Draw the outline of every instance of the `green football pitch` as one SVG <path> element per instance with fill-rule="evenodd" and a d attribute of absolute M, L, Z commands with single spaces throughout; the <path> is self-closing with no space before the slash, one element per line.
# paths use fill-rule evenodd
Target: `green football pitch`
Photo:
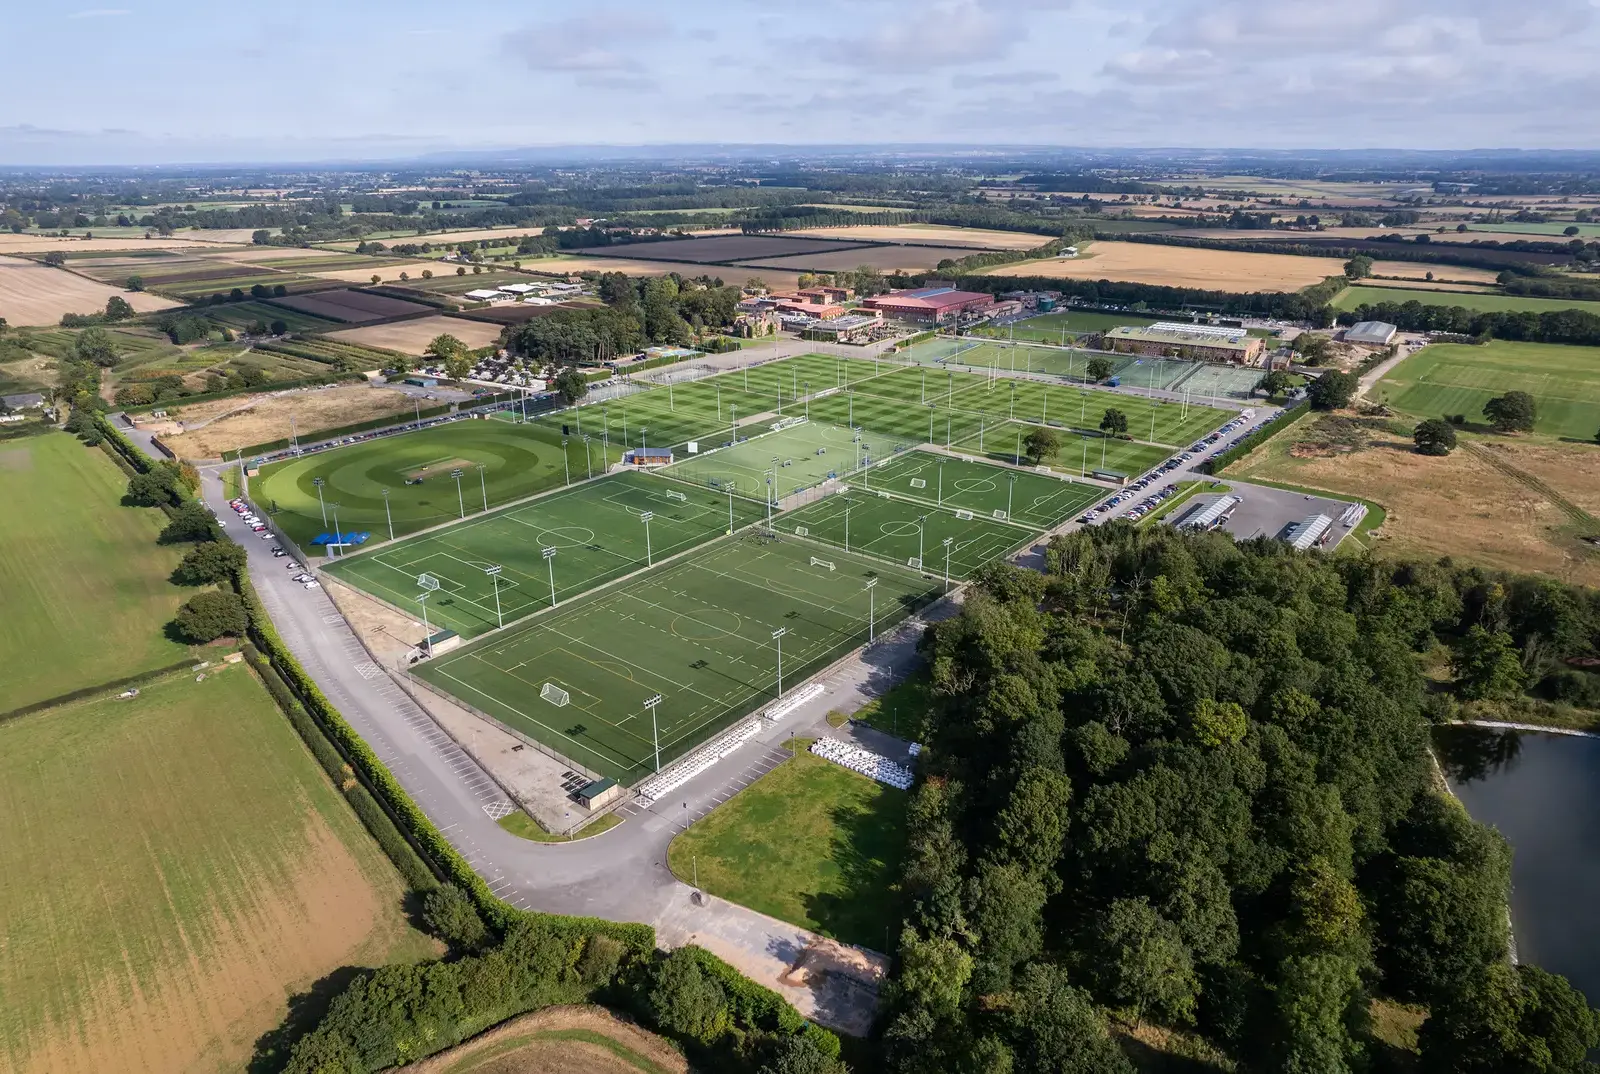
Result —
<path fill-rule="evenodd" d="M 774 502 L 781 502 L 785 497 L 856 469 L 862 459 L 853 433 L 847 428 L 816 422 L 804 422 L 780 431 L 759 436 L 701 455 L 691 456 L 664 469 L 663 473 L 679 480 L 722 491 L 732 488 L 738 495 L 766 502 L 769 477 L 772 481 Z"/>
<path fill-rule="evenodd" d="M 1085 477 L 1095 470 L 1106 470 L 1134 476 L 1159 465 L 1173 453 L 1168 447 L 1093 435 L 1082 435 L 1057 428 L 1058 447 L 1055 453 L 1047 456 L 1041 461 L 1055 472 Z M 1020 422 L 1001 422 L 954 444 L 954 450 L 975 454 L 1001 462 L 1017 464 L 1027 459 L 1025 452 L 1025 437 L 1039 426 Z"/>
<path fill-rule="evenodd" d="M 868 639 L 870 613 L 875 631 L 887 630 L 937 593 L 940 585 L 922 574 L 803 540 L 742 534 L 727 538 L 646 574 L 600 591 L 415 667 L 415 674 L 595 772 L 630 783 L 656 770 L 656 740 L 663 767 L 740 717 L 778 696 L 778 651 L 781 642 L 783 683 L 795 685 Z M 652 715 L 643 703 L 657 694 L 662 699 Z"/>
<path fill-rule="evenodd" d="M 928 573 L 943 576 L 946 564 L 945 539 L 949 539 L 949 578 L 962 580 L 978 568 L 1027 544 L 1038 532 L 1032 528 L 1017 526 L 956 508 L 944 508 L 857 486 L 787 513 L 773 521 L 778 533 L 820 541 L 854 554 L 862 553 L 915 569 L 919 559 Z"/>
<path fill-rule="evenodd" d="M 276 526 L 309 553 L 311 538 L 333 531 L 335 517 L 342 532 L 368 532 L 373 541 L 388 539 L 390 520 L 396 537 L 477 512 L 526 497 L 606 469 L 602 444 L 569 439 L 564 448 L 558 431 L 536 425 L 465 419 L 422 430 L 373 440 L 267 465 L 251 483 L 251 499 L 270 514 Z M 611 461 L 620 459 L 620 448 L 612 444 Z M 459 483 L 450 476 L 453 469 L 463 471 Z"/>
<path fill-rule="evenodd" d="M 1004 518 L 1042 530 L 1053 528 L 1105 494 L 1105 489 L 1028 471 L 1006 468 L 925 451 L 913 451 L 879 464 L 861 475 L 861 486 L 952 509 L 964 509 L 985 517 Z"/>
<path fill-rule="evenodd" d="M 1513 390 L 1526 392 L 1536 400 L 1536 432 L 1590 440 L 1600 426 L 1600 348 L 1494 340 L 1486 345 L 1433 344 L 1395 366 L 1375 387 L 1374 397 L 1419 418 L 1463 413 L 1470 423 L 1484 423 L 1483 406 L 1490 398 Z"/>
<path fill-rule="evenodd" d="M 763 509 L 748 501 L 638 473 L 623 472 L 334 562 L 326 570 L 336 578 L 417 615 L 418 575 L 430 574 L 440 586 L 426 601 L 429 624 L 472 637 L 560 600 L 567 600 L 605 582 L 691 548 L 759 519 Z M 497 582 L 484 571 L 493 564 L 501 567 Z M 547 563 L 543 549 L 556 549 Z"/>

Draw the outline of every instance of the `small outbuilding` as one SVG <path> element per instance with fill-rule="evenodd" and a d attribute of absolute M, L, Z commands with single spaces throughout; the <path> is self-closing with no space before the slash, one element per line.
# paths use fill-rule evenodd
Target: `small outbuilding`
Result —
<path fill-rule="evenodd" d="M 576 801 L 588 811 L 593 812 L 604 808 L 622 796 L 622 789 L 613 779 L 605 778 L 591 782 L 580 788 L 573 794 Z"/>

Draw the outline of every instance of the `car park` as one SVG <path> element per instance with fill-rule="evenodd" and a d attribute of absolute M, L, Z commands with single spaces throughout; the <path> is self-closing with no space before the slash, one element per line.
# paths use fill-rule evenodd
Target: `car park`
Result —
<path fill-rule="evenodd" d="M 320 583 L 313 579 L 303 583 L 303 587 L 308 590 L 320 588 Z"/>

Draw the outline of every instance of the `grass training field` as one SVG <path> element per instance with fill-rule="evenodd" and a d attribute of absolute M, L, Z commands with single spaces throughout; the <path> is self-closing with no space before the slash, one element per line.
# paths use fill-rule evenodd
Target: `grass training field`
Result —
<path fill-rule="evenodd" d="M 1537 409 L 1536 432 L 1591 440 L 1600 428 L 1600 348 L 1501 341 L 1494 341 L 1485 345 L 1433 344 L 1397 365 L 1376 386 L 1372 396 L 1410 414 L 1426 417 L 1464 413 L 1470 423 L 1484 423 L 1482 407 L 1489 398 L 1514 390 L 1533 395 Z"/>
<path fill-rule="evenodd" d="M 162 629 L 188 594 L 167 581 L 184 548 L 156 545 L 156 537 L 167 521 L 159 510 L 120 506 L 127 479 L 99 449 L 89 449 L 67 433 L 49 432 L 0 444 L 0 586 L 5 613 L 0 619 L 0 652 L 7 668 L 0 678 L 0 713 L 74 691 L 184 661 L 188 648 L 166 638 Z"/>
<path fill-rule="evenodd" d="M 271 513 L 275 524 L 304 549 L 308 540 L 333 530 L 335 503 L 342 532 L 369 532 L 373 541 L 388 538 L 383 489 L 389 489 L 388 503 L 396 536 L 455 519 L 486 508 L 532 495 L 588 475 L 586 448 L 597 473 L 605 467 L 602 444 L 570 438 L 564 449 L 559 430 L 538 424 L 465 419 L 419 431 L 368 441 L 268 465 L 251 485 L 251 498 Z M 322 499 L 329 507 L 325 525 L 314 479 L 323 478 Z M 453 469 L 464 470 L 459 486 L 449 475 Z M 613 442 L 610 460 L 620 459 L 620 449 Z"/>
<path fill-rule="evenodd" d="M 669 845 L 668 864 L 681 879 L 696 876 L 704 891 L 829 937 L 879 951 L 887 949 L 886 935 L 898 927 L 895 888 L 905 848 L 907 795 L 807 752 L 800 752 L 686 830 Z"/>
<path fill-rule="evenodd" d="M 665 473 L 684 482 L 719 491 L 733 490 L 740 496 L 765 501 L 770 495 L 776 503 L 791 495 L 852 471 L 866 457 L 858 453 L 854 435 L 848 428 L 816 422 L 808 422 L 776 432 L 752 438 L 702 455 L 690 456 L 665 469 Z"/>
<path fill-rule="evenodd" d="M 187 671 L 145 686 L 135 700 L 103 697 L 0 724 L 0 808 L 7 826 L 0 857 L 0 1069 L 71 1072 L 246 1069 L 256 1038 L 283 1022 L 287 998 L 340 968 L 432 957 L 435 945 L 407 926 L 400 879 L 262 688 L 243 665 L 208 672 L 202 683 Z M 108 559 L 119 565 L 137 556 L 124 549 Z"/>
<path fill-rule="evenodd" d="M 417 615 L 418 575 L 428 573 L 440 581 L 440 589 L 426 602 L 429 623 L 473 637 L 495 627 L 502 614 L 506 623 L 584 592 L 604 582 L 703 543 L 762 517 L 762 508 L 749 501 L 639 473 L 625 472 L 561 490 L 509 509 L 498 511 L 335 563 L 327 569 L 335 577 Z M 493 564 L 503 567 L 497 585 L 483 570 Z M 557 549 L 553 562 L 546 564 L 542 549 Z M 652 514 L 648 531 L 641 517 L 646 511 Z"/>
<path fill-rule="evenodd" d="M 1010 520 L 1042 530 L 1055 527 L 1104 494 L 1103 489 L 1030 472 L 1004 468 L 923 451 L 912 451 L 879 464 L 863 475 L 862 487 L 891 492 L 898 496 L 931 502 L 940 507 L 971 510 L 977 515 L 999 517 L 995 512 L 1003 512 Z"/>
<path fill-rule="evenodd" d="M 972 518 L 959 517 L 955 508 L 941 508 L 854 486 L 848 493 L 836 494 L 774 519 L 774 527 L 783 535 L 791 534 L 913 568 L 919 555 L 927 572 L 942 577 L 947 563 L 951 580 L 958 580 L 1029 541 L 1035 531 L 974 514 Z M 948 562 L 944 544 L 947 537 L 950 541 Z"/>
<path fill-rule="evenodd" d="M 776 630 L 782 628 L 783 681 L 794 685 L 868 638 L 869 579 L 879 580 L 870 600 L 879 630 L 888 629 L 937 591 L 939 584 L 917 572 L 852 555 L 809 541 L 744 534 L 723 540 L 627 582 L 589 595 L 417 667 L 414 673 L 591 770 L 630 783 L 656 770 L 651 714 L 642 703 L 656 693 L 663 697 L 655 713 L 663 767 L 739 717 L 778 695 Z M 564 706 L 540 696 L 546 683 L 567 692 Z"/>
<path fill-rule="evenodd" d="M 1157 318 L 1131 313 L 1115 313 L 1092 310 L 1070 310 L 1040 314 L 994 330 L 1000 333 L 1013 333 L 1015 338 L 1055 343 L 1061 342 L 1063 330 L 1069 338 L 1073 334 L 1097 333 L 1121 326 L 1145 326 L 1157 323 Z"/>
<path fill-rule="evenodd" d="M 1166 447 L 1092 434 L 1084 435 L 1057 429 L 1059 445 L 1055 452 L 1044 457 L 1041 462 L 1056 472 L 1086 476 L 1095 470 L 1107 470 L 1134 476 L 1163 462 L 1173 453 Z M 1021 422 L 1003 422 L 954 444 L 955 450 L 984 456 L 999 462 L 1027 465 L 1025 437 L 1038 426 Z"/>
<path fill-rule="evenodd" d="M 1600 302 L 1487 293 L 1432 291 L 1360 285 L 1345 288 L 1329 303 L 1338 310 L 1353 310 L 1363 305 L 1402 304 L 1411 301 L 1430 306 L 1460 307 L 1479 312 L 1545 312 L 1574 309 L 1600 315 Z"/>

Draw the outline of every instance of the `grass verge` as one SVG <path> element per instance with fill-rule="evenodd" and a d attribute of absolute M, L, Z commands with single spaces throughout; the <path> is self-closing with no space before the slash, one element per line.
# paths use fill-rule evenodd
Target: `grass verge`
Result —
<path fill-rule="evenodd" d="M 547 843 L 572 842 L 596 836 L 621 824 L 623 820 L 614 813 L 608 813 L 583 828 L 577 834 L 565 835 L 549 832 L 523 811 L 516 810 L 496 821 L 500 827 L 516 836 L 536 842 Z"/>

